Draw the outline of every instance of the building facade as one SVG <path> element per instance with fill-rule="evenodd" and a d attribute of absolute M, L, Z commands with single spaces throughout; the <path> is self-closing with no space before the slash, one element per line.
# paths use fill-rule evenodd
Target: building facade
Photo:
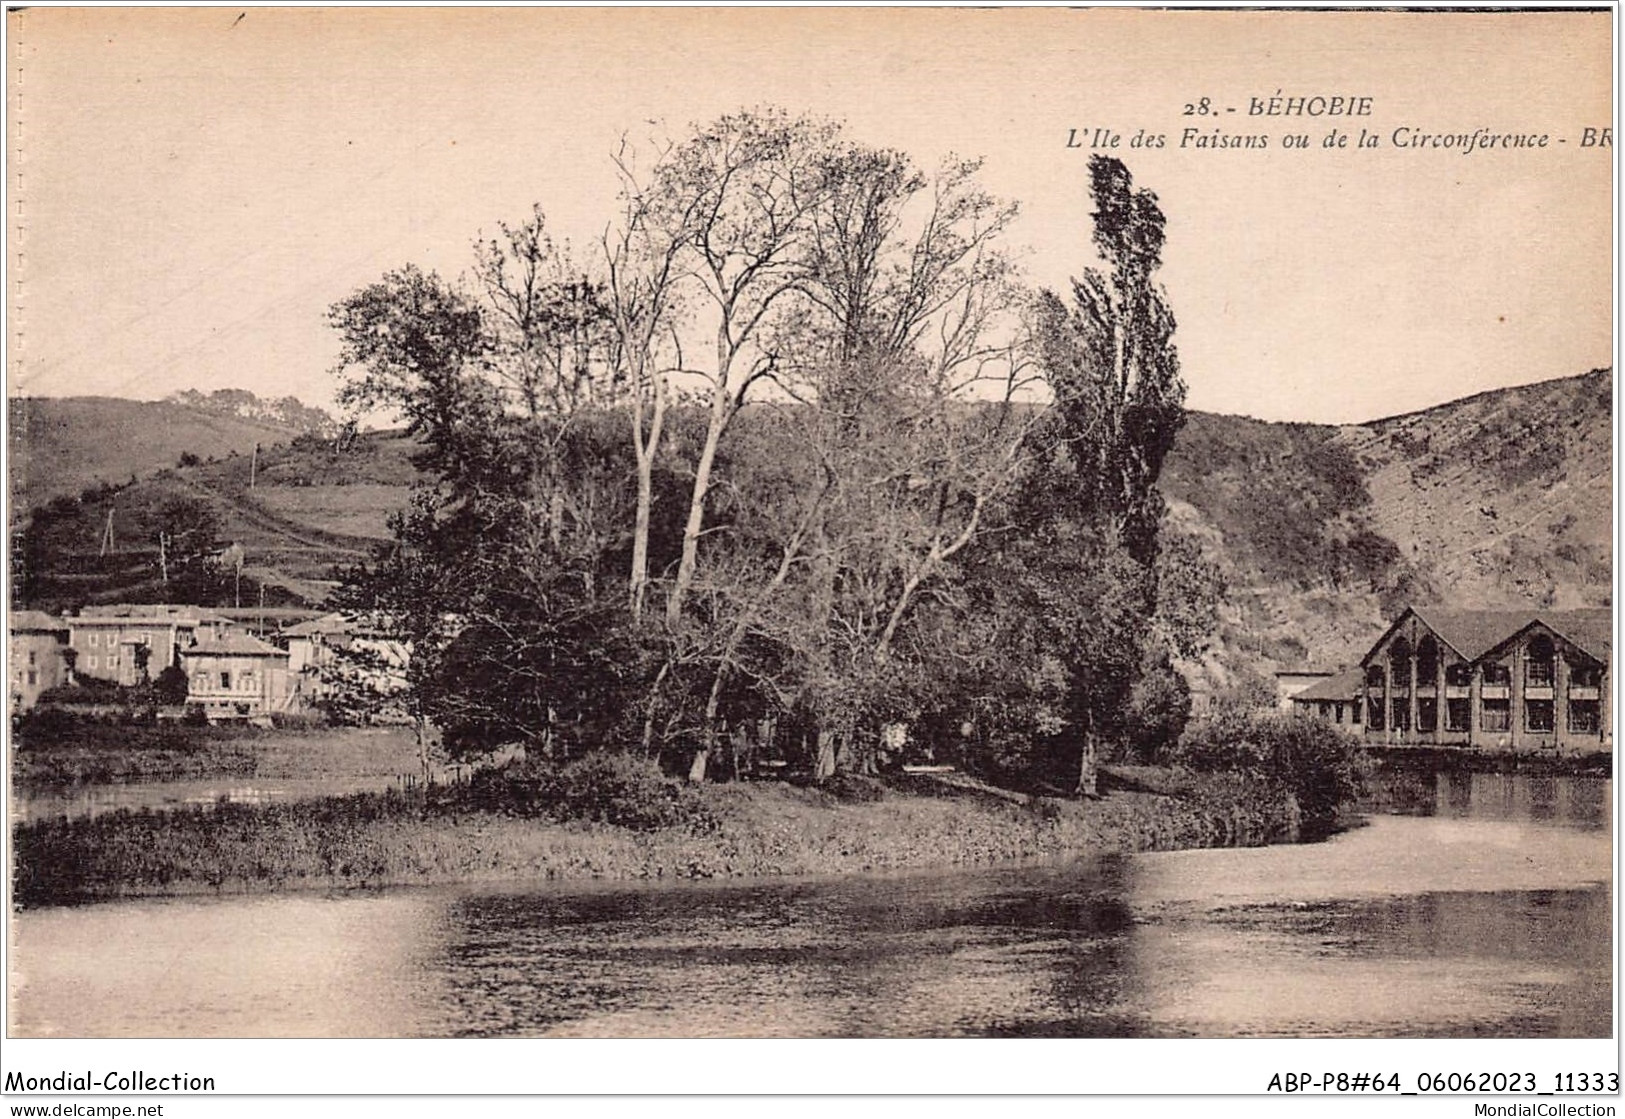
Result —
<path fill-rule="evenodd" d="M 222 638 L 204 637 L 180 653 L 188 679 L 187 705 L 201 708 L 211 721 L 261 717 L 288 710 L 292 699 L 287 653 L 247 634 L 228 634 Z"/>
<path fill-rule="evenodd" d="M 78 615 L 66 618 L 76 675 L 132 686 L 155 677 L 170 666 L 181 666 L 181 653 L 201 639 L 219 640 L 233 629 L 230 620 L 197 607 L 162 604 L 130 604 L 111 606 L 86 606 Z"/>
<path fill-rule="evenodd" d="M 383 618 L 366 614 L 331 613 L 284 629 L 279 636 L 289 652 L 289 670 L 300 705 L 307 707 L 322 707 L 341 693 L 363 694 L 380 703 L 406 692 L 408 685 L 407 669 L 411 649 L 390 631 Z"/>
<path fill-rule="evenodd" d="M 70 678 L 67 651 L 69 638 L 69 627 L 60 619 L 39 611 L 20 610 L 10 612 L 8 622 L 10 635 L 9 652 L 10 701 L 13 714 L 35 706 L 43 692 L 68 682 Z"/>
<path fill-rule="evenodd" d="M 1457 746 L 1526 752 L 1575 753 L 1612 749 L 1610 701 L 1612 617 L 1609 610 L 1543 611 L 1421 611 L 1407 608 L 1362 660 L 1360 668 L 1365 742 L 1376 744 Z"/>

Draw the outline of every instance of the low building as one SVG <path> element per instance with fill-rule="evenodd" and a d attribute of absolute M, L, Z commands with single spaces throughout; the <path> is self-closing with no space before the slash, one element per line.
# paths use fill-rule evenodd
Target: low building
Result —
<path fill-rule="evenodd" d="M 1344 726 L 1357 732 L 1362 724 L 1363 709 L 1362 694 L 1363 671 L 1357 667 L 1332 674 L 1322 675 L 1320 679 L 1292 695 L 1290 701 L 1295 711 L 1315 715 L 1333 724 Z"/>
<path fill-rule="evenodd" d="M 374 701 L 385 701 L 404 692 L 408 688 L 407 668 L 410 657 L 409 646 L 393 634 L 383 618 L 371 614 L 333 612 L 286 628 L 278 635 L 289 653 L 289 670 L 299 705 L 318 708 L 333 700 L 338 693 L 364 694 Z"/>
<path fill-rule="evenodd" d="M 1327 671 L 1285 671 L 1275 673 L 1276 689 L 1276 706 L 1283 711 L 1293 711 L 1295 698 L 1306 690 L 1332 677 L 1334 673 Z"/>
<path fill-rule="evenodd" d="M 168 604 L 123 604 L 85 607 L 76 615 L 65 619 L 69 632 L 68 644 L 74 650 L 74 670 L 77 675 L 131 686 L 156 677 L 168 667 L 181 665 L 181 653 L 201 639 L 219 640 L 233 630 L 231 620 L 200 607 Z"/>
<path fill-rule="evenodd" d="M 1612 619 L 1610 610 L 1538 611 L 1443 611 L 1410 609 L 1403 612 L 1361 661 L 1361 688 L 1365 718 L 1363 737 L 1368 743 L 1455 746 L 1516 751 L 1571 753 L 1612 749 L 1610 702 Z"/>
<path fill-rule="evenodd" d="M 9 648 L 10 708 L 13 714 L 35 706 L 42 692 L 69 682 L 71 674 L 68 655 L 69 627 L 59 618 L 35 610 L 18 610 L 9 612 L 8 623 L 10 638 Z"/>
<path fill-rule="evenodd" d="M 201 708 L 211 721 L 261 717 L 289 709 L 292 697 L 287 652 L 246 634 L 228 634 L 222 637 L 206 636 L 182 652 L 183 667 L 188 677 L 187 704 Z"/>

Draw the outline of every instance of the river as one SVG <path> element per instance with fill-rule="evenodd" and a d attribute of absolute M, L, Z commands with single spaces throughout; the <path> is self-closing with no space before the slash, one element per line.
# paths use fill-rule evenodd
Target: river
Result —
<path fill-rule="evenodd" d="M 961 871 L 748 883 L 405 889 L 382 892 L 131 901 L 29 911 L 13 917 L 12 1031 L 23 1036 L 789 1036 L 1608 1037 L 1611 1032 L 1611 783 L 1602 779 L 1454 774 L 1409 781 L 1364 824 L 1319 843 L 1258 849 L 1185 851 Z"/>

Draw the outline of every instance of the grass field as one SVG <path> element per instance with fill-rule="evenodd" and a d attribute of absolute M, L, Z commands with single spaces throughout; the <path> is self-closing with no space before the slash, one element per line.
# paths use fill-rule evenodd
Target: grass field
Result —
<path fill-rule="evenodd" d="M 278 486 L 259 486 L 252 492 L 255 500 L 278 515 L 325 532 L 383 540 L 389 538 L 388 517 L 408 504 L 409 489 L 401 486 L 365 483 L 342 485 Z"/>

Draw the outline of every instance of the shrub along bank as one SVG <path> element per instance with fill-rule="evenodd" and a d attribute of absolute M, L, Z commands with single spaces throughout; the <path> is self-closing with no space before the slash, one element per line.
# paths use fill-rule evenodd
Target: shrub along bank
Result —
<path fill-rule="evenodd" d="M 1083 801 L 991 795 L 992 791 L 921 787 L 910 781 L 847 780 L 831 790 L 763 782 L 696 788 L 665 780 L 653 768 L 627 758 L 600 758 L 554 773 L 515 767 L 431 794 L 387 792 L 272 805 L 232 805 L 172 812 L 120 812 L 88 819 L 38 821 L 14 829 L 14 900 L 22 907 L 141 895 L 586 878 L 644 879 L 827 874 L 902 868 L 984 864 L 1045 856 L 1264 843 L 1294 837 L 1300 818 L 1295 802 L 1277 786 L 1237 773 L 1201 774 L 1142 767 L 1101 800 Z"/>
<path fill-rule="evenodd" d="M 1299 808 L 1302 833 L 1311 838 L 1325 835 L 1336 827 L 1341 809 L 1362 794 L 1369 765 L 1354 737 L 1308 714 L 1231 710 L 1189 727 L 1179 741 L 1161 753 L 1162 762 L 1212 776 L 1229 775 L 1263 791 L 1264 799 L 1290 798 Z"/>

